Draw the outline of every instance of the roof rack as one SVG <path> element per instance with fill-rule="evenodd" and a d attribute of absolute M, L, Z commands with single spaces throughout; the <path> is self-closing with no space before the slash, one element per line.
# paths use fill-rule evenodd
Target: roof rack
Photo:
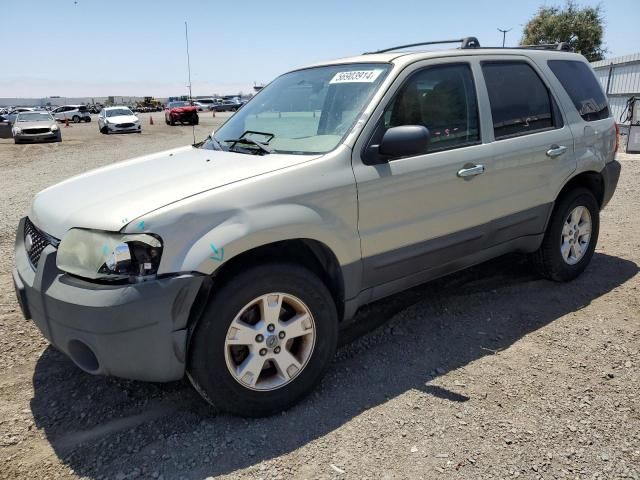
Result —
<path fill-rule="evenodd" d="M 476 37 L 466 37 L 461 39 L 447 40 L 442 40 L 423 42 L 392 47 L 376 51 L 368 52 L 364 52 L 363 55 L 383 53 L 414 47 L 420 46 L 442 44 L 456 43 L 460 43 L 460 49 L 465 49 L 480 48 L 480 43 Z"/>
<path fill-rule="evenodd" d="M 514 48 L 525 49 L 548 50 L 568 51 L 571 52 L 573 50 L 568 42 L 561 42 L 559 43 L 543 44 L 521 45 Z"/>

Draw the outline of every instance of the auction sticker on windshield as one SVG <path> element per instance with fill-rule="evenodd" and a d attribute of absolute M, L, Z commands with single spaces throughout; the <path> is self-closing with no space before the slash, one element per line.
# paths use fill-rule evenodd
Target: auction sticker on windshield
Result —
<path fill-rule="evenodd" d="M 373 83 L 384 70 L 378 69 L 373 70 L 349 71 L 340 72 L 334 75 L 334 77 L 330 80 L 329 84 L 350 83 Z"/>

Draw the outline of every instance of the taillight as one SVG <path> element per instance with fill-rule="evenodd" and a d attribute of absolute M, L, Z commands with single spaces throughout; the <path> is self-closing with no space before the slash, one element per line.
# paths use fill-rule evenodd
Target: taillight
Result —
<path fill-rule="evenodd" d="M 615 129 L 616 135 L 615 142 L 614 153 L 617 153 L 619 148 L 619 139 L 620 131 L 619 126 L 616 121 L 615 125 Z"/>

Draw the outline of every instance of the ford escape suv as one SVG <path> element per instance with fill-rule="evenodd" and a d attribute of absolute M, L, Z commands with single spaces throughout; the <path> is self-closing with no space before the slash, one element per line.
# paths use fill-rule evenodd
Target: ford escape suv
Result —
<path fill-rule="evenodd" d="M 223 409 L 241 415 L 266 415 L 291 406 L 317 384 L 335 352 L 340 323 L 351 318 L 360 306 L 415 285 L 513 251 L 529 254 L 538 273 L 553 281 L 570 281 L 581 273 L 592 258 L 599 231 L 599 215 L 616 188 L 621 166 L 614 160 L 617 130 L 601 87 L 584 57 L 564 50 L 483 48 L 471 37 L 456 49 L 425 52 L 389 50 L 302 68 L 278 77 L 209 137 L 200 143 L 121 162 L 68 179 L 37 194 L 27 217 L 19 222 L 15 251 L 14 284 L 25 318 L 32 318 L 47 339 L 86 372 L 149 381 L 172 381 L 187 376 L 204 398 Z"/>

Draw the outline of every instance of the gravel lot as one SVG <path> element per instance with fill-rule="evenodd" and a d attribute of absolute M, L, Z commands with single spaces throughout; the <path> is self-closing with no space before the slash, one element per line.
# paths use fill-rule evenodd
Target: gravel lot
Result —
<path fill-rule="evenodd" d="M 347 479 L 460 478 L 640 478 L 640 277 L 640 222 L 631 214 L 640 203 L 640 157 L 620 154 L 624 172 L 615 197 L 603 213 L 599 246 L 587 272 L 571 284 L 556 284 L 533 277 L 520 256 L 507 256 L 379 302 L 360 312 L 356 323 L 345 329 L 339 354 L 320 388 L 299 405 L 277 417 L 249 420 L 219 414 L 208 407 L 185 381 L 168 384 L 152 384 L 86 375 L 45 342 L 34 326 L 20 315 L 11 282 L 15 228 L 37 190 L 94 167 L 192 142 L 192 127 L 167 127 L 161 114 L 153 114 L 155 125 L 151 126 L 145 113 L 142 135 L 99 135 L 96 122 L 63 128 L 63 144 L 13 145 L 12 140 L 0 140 L 0 259 L 0 338 L 0 478 L 197 479 L 209 477 L 282 479 L 295 478 Z M 228 116 L 203 114 L 195 135 L 199 140 Z"/>

